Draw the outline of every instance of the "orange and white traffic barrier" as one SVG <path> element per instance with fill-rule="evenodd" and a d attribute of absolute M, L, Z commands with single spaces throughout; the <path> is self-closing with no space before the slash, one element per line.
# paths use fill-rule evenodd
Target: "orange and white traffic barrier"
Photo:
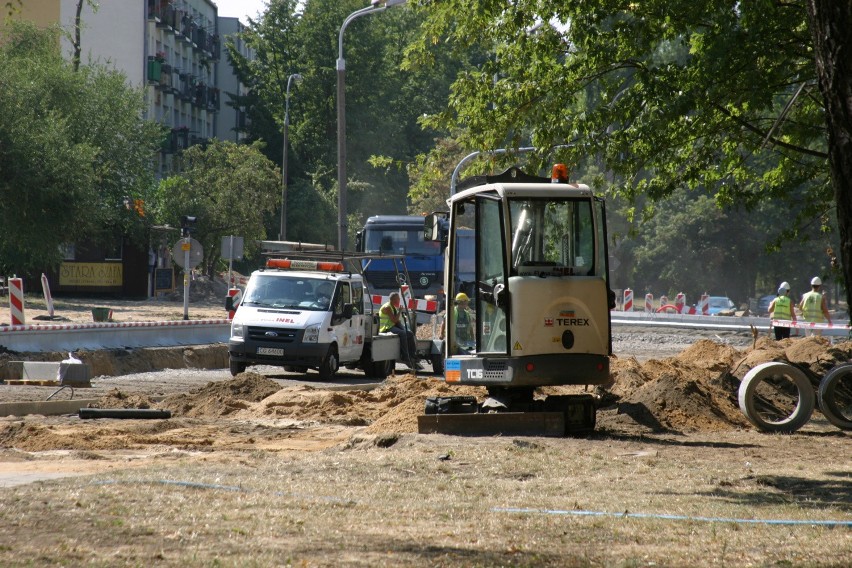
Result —
<path fill-rule="evenodd" d="M 647 313 L 653 313 L 654 311 L 653 303 L 654 301 L 654 297 L 652 294 L 648 293 L 645 297 L 645 307 L 644 311 Z"/>
<path fill-rule="evenodd" d="M 623 293 L 623 311 L 628 312 L 633 312 L 633 290 L 626 288 Z"/>
<path fill-rule="evenodd" d="M 13 277 L 8 279 L 9 297 L 11 321 L 11 326 L 20 325 L 25 325 L 24 297 L 23 282 L 22 278 Z"/>
<path fill-rule="evenodd" d="M 698 310 L 699 313 L 703 315 L 709 315 L 709 296 L 706 292 L 701 295 Z"/>
<path fill-rule="evenodd" d="M 662 295 L 659 300 L 659 304 L 661 307 L 664 306 L 669 305 L 669 300 L 667 296 L 666 295 Z"/>
<path fill-rule="evenodd" d="M 685 294 L 681 292 L 676 295 L 675 301 L 674 305 L 676 306 L 678 313 L 682 313 L 686 304 Z"/>
<path fill-rule="evenodd" d="M 54 306 L 52 296 L 50 291 L 48 279 L 46 275 L 42 272 L 41 279 L 41 283 L 49 317 L 52 319 L 54 316 Z"/>
<path fill-rule="evenodd" d="M 234 318 L 237 309 L 241 301 L 242 291 L 238 288 L 229 288 L 228 293 L 228 297 L 232 298 L 233 309 L 228 311 L 228 319 L 231 320 Z"/>

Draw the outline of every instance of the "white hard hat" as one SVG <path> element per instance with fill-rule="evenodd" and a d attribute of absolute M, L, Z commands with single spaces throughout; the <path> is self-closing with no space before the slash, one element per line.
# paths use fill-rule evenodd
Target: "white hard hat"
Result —
<path fill-rule="evenodd" d="M 815 277 L 811 280 L 810 284 L 813 286 L 821 286 L 822 284 L 822 282 L 820 278 L 819 277 Z"/>
<path fill-rule="evenodd" d="M 783 294 L 785 291 L 789 291 L 791 288 L 788 282 L 785 281 L 780 284 L 778 291 L 779 294 Z"/>

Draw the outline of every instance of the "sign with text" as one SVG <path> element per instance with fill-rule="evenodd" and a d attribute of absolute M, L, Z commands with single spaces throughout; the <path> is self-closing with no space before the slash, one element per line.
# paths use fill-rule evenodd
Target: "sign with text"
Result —
<path fill-rule="evenodd" d="M 64 262 L 60 265 L 59 278 L 59 286 L 66 286 L 120 287 L 123 283 L 123 268 L 121 262 L 107 263 L 100 263 Z"/>

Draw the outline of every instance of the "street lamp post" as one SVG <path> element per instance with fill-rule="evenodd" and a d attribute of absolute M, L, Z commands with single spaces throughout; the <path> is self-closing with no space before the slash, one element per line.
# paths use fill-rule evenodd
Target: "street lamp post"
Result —
<path fill-rule="evenodd" d="M 279 240 L 286 241 L 286 194 L 287 190 L 288 152 L 289 109 L 290 86 L 293 80 L 299 81 L 303 77 L 297 73 L 292 73 L 288 78 L 286 86 L 285 101 L 285 112 L 283 129 L 282 184 L 282 198 L 280 224 Z"/>
<path fill-rule="evenodd" d="M 371 0 L 371 5 L 351 13 L 344 21 L 339 31 L 337 68 L 337 103 L 338 169 L 338 247 L 340 251 L 345 250 L 347 238 L 347 209 L 346 148 L 345 137 L 346 133 L 345 120 L 345 60 L 343 54 L 343 34 L 350 22 L 361 16 L 382 11 L 389 7 L 405 3 L 407 0 Z"/>

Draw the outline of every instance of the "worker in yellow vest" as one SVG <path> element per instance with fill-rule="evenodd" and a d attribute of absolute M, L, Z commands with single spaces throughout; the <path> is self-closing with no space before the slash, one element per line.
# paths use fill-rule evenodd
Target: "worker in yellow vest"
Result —
<path fill-rule="evenodd" d="M 791 333 L 791 327 L 788 325 L 784 325 L 780 322 L 796 322 L 796 316 L 791 298 L 789 297 L 790 287 L 789 283 L 785 281 L 780 284 L 778 291 L 778 295 L 770 304 L 768 310 L 774 326 L 775 339 L 778 340 L 789 338 Z"/>
<path fill-rule="evenodd" d="M 415 345 L 414 334 L 405 324 L 400 306 L 401 300 L 401 295 L 397 292 L 392 292 L 389 297 L 389 301 L 382 305 L 380 309 L 380 332 L 388 332 L 393 333 L 399 337 L 400 354 L 403 360 L 408 367 L 410 371 L 420 371 L 423 367 L 416 361 L 414 357 L 416 349 Z"/>
<path fill-rule="evenodd" d="M 826 323 L 831 324 L 831 319 L 826 304 L 825 297 L 820 291 L 822 284 L 820 277 L 814 277 L 811 281 L 812 290 L 803 295 L 802 299 L 799 304 L 799 308 L 802 312 L 802 317 L 805 321 L 819 323 Z M 811 330 L 813 335 L 821 335 L 821 330 Z"/>

